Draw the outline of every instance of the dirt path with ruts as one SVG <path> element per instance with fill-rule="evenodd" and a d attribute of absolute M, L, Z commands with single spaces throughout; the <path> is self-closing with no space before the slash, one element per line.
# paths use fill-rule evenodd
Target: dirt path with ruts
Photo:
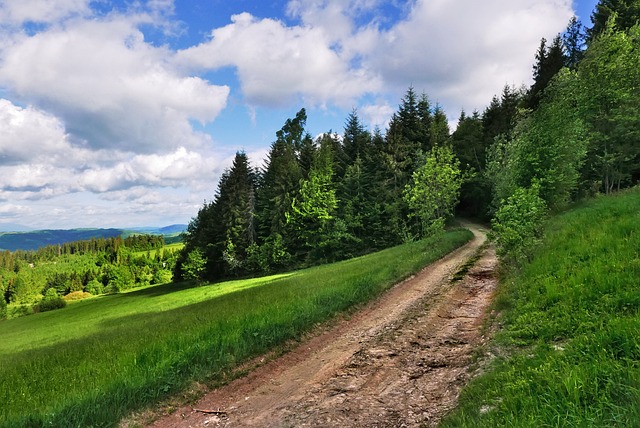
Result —
<path fill-rule="evenodd" d="M 413 277 L 396 285 L 376 301 L 317 336 L 302 343 L 292 351 L 257 368 L 247 375 L 208 393 L 194 405 L 181 408 L 155 421 L 150 427 L 403 427 L 433 426 L 455 405 L 460 389 L 468 380 L 473 350 L 484 343 L 481 326 L 496 283 L 493 273 L 497 263 L 493 250 L 483 245 L 486 239 L 485 231 L 474 225 L 466 225 L 474 234 L 474 239 L 463 247 L 427 267 Z M 452 282 L 451 277 L 474 256 L 478 257 L 462 280 Z M 205 413 L 200 410 L 211 410 L 219 413 Z"/>

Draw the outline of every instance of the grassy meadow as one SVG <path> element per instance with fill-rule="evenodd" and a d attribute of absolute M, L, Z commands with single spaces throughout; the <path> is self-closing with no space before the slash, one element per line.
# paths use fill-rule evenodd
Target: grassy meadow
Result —
<path fill-rule="evenodd" d="M 406 277 L 471 239 L 471 232 L 456 229 L 442 236 L 396 247 L 352 260 L 269 277 L 212 284 L 169 284 L 74 302 L 63 309 L 0 322 L 0 426 L 14 427 L 33 426 L 97 427 L 115 426 L 122 417 L 186 387 L 195 379 L 213 384 L 224 380 L 239 363 L 280 346 L 287 340 L 295 340 L 315 325 L 378 295 L 397 281 Z"/>
<path fill-rule="evenodd" d="M 502 327 L 491 350 L 498 355 L 484 374 L 474 380 L 463 392 L 459 406 L 441 425 L 448 427 L 640 427 L 640 189 L 636 188 L 614 196 L 597 198 L 551 219 L 546 226 L 544 241 L 535 252 L 532 262 L 503 280 L 494 306 L 501 314 L 497 320 Z"/>

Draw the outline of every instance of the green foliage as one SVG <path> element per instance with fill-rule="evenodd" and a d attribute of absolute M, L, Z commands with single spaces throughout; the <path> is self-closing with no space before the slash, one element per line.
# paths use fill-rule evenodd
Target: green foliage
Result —
<path fill-rule="evenodd" d="M 103 285 L 101 281 L 100 281 L 96 278 L 94 278 L 87 283 L 86 290 L 89 294 L 96 295 L 103 294 L 105 290 Z"/>
<path fill-rule="evenodd" d="M 0 420 L 0 426 L 115 426 L 126 414 L 149 406 L 170 394 L 187 387 L 195 379 L 213 384 L 229 379 L 230 373 L 245 361 L 300 337 L 319 323 L 375 297 L 394 284 L 471 239 L 470 231 L 457 230 L 440 237 L 397 247 L 356 259 L 283 275 L 193 287 L 188 284 L 171 284 L 75 302 L 62 311 L 43 313 L 3 322 L 0 335 L 0 401 L 3 405 Z"/>
<path fill-rule="evenodd" d="M 38 303 L 41 297 L 49 289 L 54 289 L 61 297 L 74 292 L 88 291 L 93 295 L 105 292 L 115 292 L 139 286 L 148 285 L 157 271 L 162 269 L 171 270 L 175 261 L 174 248 L 155 248 L 153 258 L 148 247 L 161 245 L 162 237 L 156 236 L 140 235 L 127 238 L 93 239 L 86 241 L 76 241 L 54 246 L 40 248 L 36 251 L 0 252 L 0 289 L 7 300 L 13 305 L 30 305 Z M 147 251 L 136 252 L 124 244 L 130 244 L 137 248 L 147 248 Z M 9 311 L 16 316 L 23 313 L 19 311 Z"/>
<path fill-rule="evenodd" d="M 606 31 L 609 21 L 611 21 L 621 30 L 627 30 L 637 24 L 640 19 L 640 1 L 636 0 L 600 0 L 596 6 L 591 16 L 591 20 L 594 25 L 587 32 L 590 40 L 594 40 L 602 33 Z"/>
<path fill-rule="evenodd" d="M 272 145 L 266 161 L 266 165 L 261 175 L 260 184 L 256 194 L 256 213 L 258 221 L 258 233 L 262 238 L 274 234 L 279 234 L 287 240 L 288 230 L 286 224 L 286 215 L 290 212 L 293 199 L 297 196 L 303 176 L 303 170 L 297 156 L 297 151 L 303 146 L 304 128 L 307 119 L 305 110 L 301 109 L 294 119 L 288 119 L 282 129 L 276 133 L 277 139 Z"/>
<path fill-rule="evenodd" d="M 335 186 L 333 182 L 333 156 L 331 147 L 323 144 L 315 157 L 308 179 L 302 181 L 299 195 L 293 199 L 291 209 L 287 216 L 287 223 L 291 225 L 292 231 L 302 242 L 304 253 L 309 254 L 326 240 L 331 228 L 338 203 L 336 196 Z"/>
<path fill-rule="evenodd" d="M 496 243 L 496 251 L 498 255 L 506 265 L 513 264 L 517 265 L 528 259 L 532 250 L 541 237 L 542 229 L 542 222 L 546 213 L 545 203 L 539 196 L 539 185 L 534 183 L 530 188 L 518 188 L 501 205 L 492 221 L 492 237 Z"/>
<path fill-rule="evenodd" d="M 183 279 L 188 280 L 195 280 L 197 281 L 202 280 L 205 272 L 206 260 L 202 252 L 197 248 L 187 253 L 186 258 L 182 265 Z"/>
<path fill-rule="evenodd" d="M 566 204 L 577 189 L 580 179 L 580 171 L 584 162 L 586 151 L 585 124 L 574 107 L 579 90 L 576 80 L 576 74 L 565 69 L 559 73 L 546 90 L 543 101 L 534 112 L 522 117 L 514 131 L 512 140 L 496 140 L 489 156 L 488 172 L 494 184 L 496 202 L 505 199 L 519 187 L 530 187 L 535 181 L 539 186 L 539 195 L 550 208 L 561 208 Z"/>
<path fill-rule="evenodd" d="M 533 75 L 534 82 L 527 95 L 526 104 L 527 108 L 536 110 L 543 96 L 545 90 L 553 78 L 565 64 L 565 59 L 563 51 L 563 45 L 561 37 L 558 35 L 553 41 L 551 45 L 547 47 L 546 43 L 546 39 L 542 38 L 540 46 L 536 54 L 536 62 Z"/>
<path fill-rule="evenodd" d="M 262 274 L 269 274 L 283 271 L 291 264 L 292 256 L 288 251 L 281 235 L 277 234 L 268 237 L 262 245 L 253 244 L 247 251 L 248 256 L 247 261 L 249 271 Z"/>
<path fill-rule="evenodd" d="M 584 186 L 588 191 L 595 183 L 598 190 L 608 193 L 637 182 L 640 171 L 640 156 L 637 143 L 640 137 L 640 132 L 637 125 L 640 121 L 640 27 L 636 25 L 625 32 L 616 30 L 612 20 L 608 26 L 590 45 L 577 70 L 579 88 L 576 101 L 577 108 L 587 127 L 589 144 L 586 163 L 583 172 Z"/>
<path fill-rule="evenodd" d="M 171 271 L 167 269 L 159 269 L 154 272 L 151 282 L 151 284 L 164 284 L 172 281 L 173 276 Z M 90 292 L 92 291 L 86 290 Z"/>
<path fill-rule="evenodd" d="M 62 308 L 66 307 L 67 303 L 62 297 L 58 295 L 58 294 L 54 288 L 49 288 L 45 294 L 43 298 L 37 306 L 37 312 L 44 312 Z"/>
<path fill-rule="evenodd" d="M 462 393 L 459 407 L 442 423 L 442 427 L 537 427 L 544 426 L 599 427 L 637 427 L 640 417 L 640 291 L 638 287 L 640 235 L 638 228 L 640 208 L 640 188 L 636 187 L 615 196 L 599 197 L 551 219 L 545 225 L 544 239 L 534 252 L 530 263 L 505 278 L 500 285 L 497 298 L 502 313 L 498 319 L 502 327 L 492 348 L 501 347 L 493 353 L 500 355 Z"/>
<path fill-rule="evenodd" d="M 458 200 L 460 188 L 463 180 L 458 161 L 449 146 L 435 146 L 428 155 L 424 164 L 413 173 L 412 182 L 405 187 L 404 198 L 411 211 L 410 215 L 419 219 L 421 226 L 421 236 L 428 236 L 442 231 L 444 227 L 444 221 L 451 215 Z"/>
<path fill-rule="evenodd" d="M 7 318 L 7 303 L 4 297 L 4 295 L 0 295 L 0 320 L 3 320 Z"/>

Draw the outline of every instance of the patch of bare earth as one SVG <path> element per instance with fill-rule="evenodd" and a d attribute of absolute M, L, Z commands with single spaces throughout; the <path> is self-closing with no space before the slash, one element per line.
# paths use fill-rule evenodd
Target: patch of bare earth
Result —
<path fill-rule="evenodd" d="M 472 242 L 429 266 L 413 277 L 395 286 L 376 301 L 285 355 L 267 363 L 241 378 L 208 393 L 194 405 L 180 408 L 154 422 L 151 427 L 402 427 L 433 426 L 455 405 L 460 389 L 469 379 L 473 351 L 485 342 L 481 327 L 496 284 L 493 272 L 497 264 L 494 250 L 482 245 L 487 237 L 478 227 L 467 225 L 476 235 Z M 480 256 L 461 281 L 452 282 L 450 278 L 480 250 Z"/>

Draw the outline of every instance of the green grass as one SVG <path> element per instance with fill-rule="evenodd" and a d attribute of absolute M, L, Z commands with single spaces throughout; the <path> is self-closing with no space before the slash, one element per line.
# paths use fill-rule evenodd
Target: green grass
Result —
<path fill-rule="evenodd" d="M 319 323 L 374 297 L 399 280 L 471 239 L 471 232 L 458 230 L 449 233 L 437 240 L 428 240 L 397 247 L 356 259 L 277 276 L 194 287 L 188 284 L 166 285 L 70 303 L 67 308 L 2 322 L 0 329 L 0 426 L 114 426 L 124 416 L 185 388 L 194 378 L 213 383 L 223 381 L 238 364 L 298 338 Z"/>
<path fill-rule="evenodd" d="M 495 305 L 503 312 L 499 319 L 504 328 L 496 335 L 494 349 L 507 355 L 494 361 L 487 372 L 473 381 L 463 392 L 459 406 L 441 425 L 449 427 L 640 427 L 640 189 L 636 188 L 615 196 L 596 198 L 550 220 L 546 227 L 544 241 L 529 265 L 502 281 Z"/>
<path fill-rule="evenodd" d="M 134 256 L 144 256 L 148 254 L 152 257 L 155 257 L 158 251 L 163 252 L 166 254 L 177 252 L 181 250 L 184 246 L 184 243 L 180 242 L 174 243 L 164 245 L 161 249 L 146 250 L 134 252 Z"/>

